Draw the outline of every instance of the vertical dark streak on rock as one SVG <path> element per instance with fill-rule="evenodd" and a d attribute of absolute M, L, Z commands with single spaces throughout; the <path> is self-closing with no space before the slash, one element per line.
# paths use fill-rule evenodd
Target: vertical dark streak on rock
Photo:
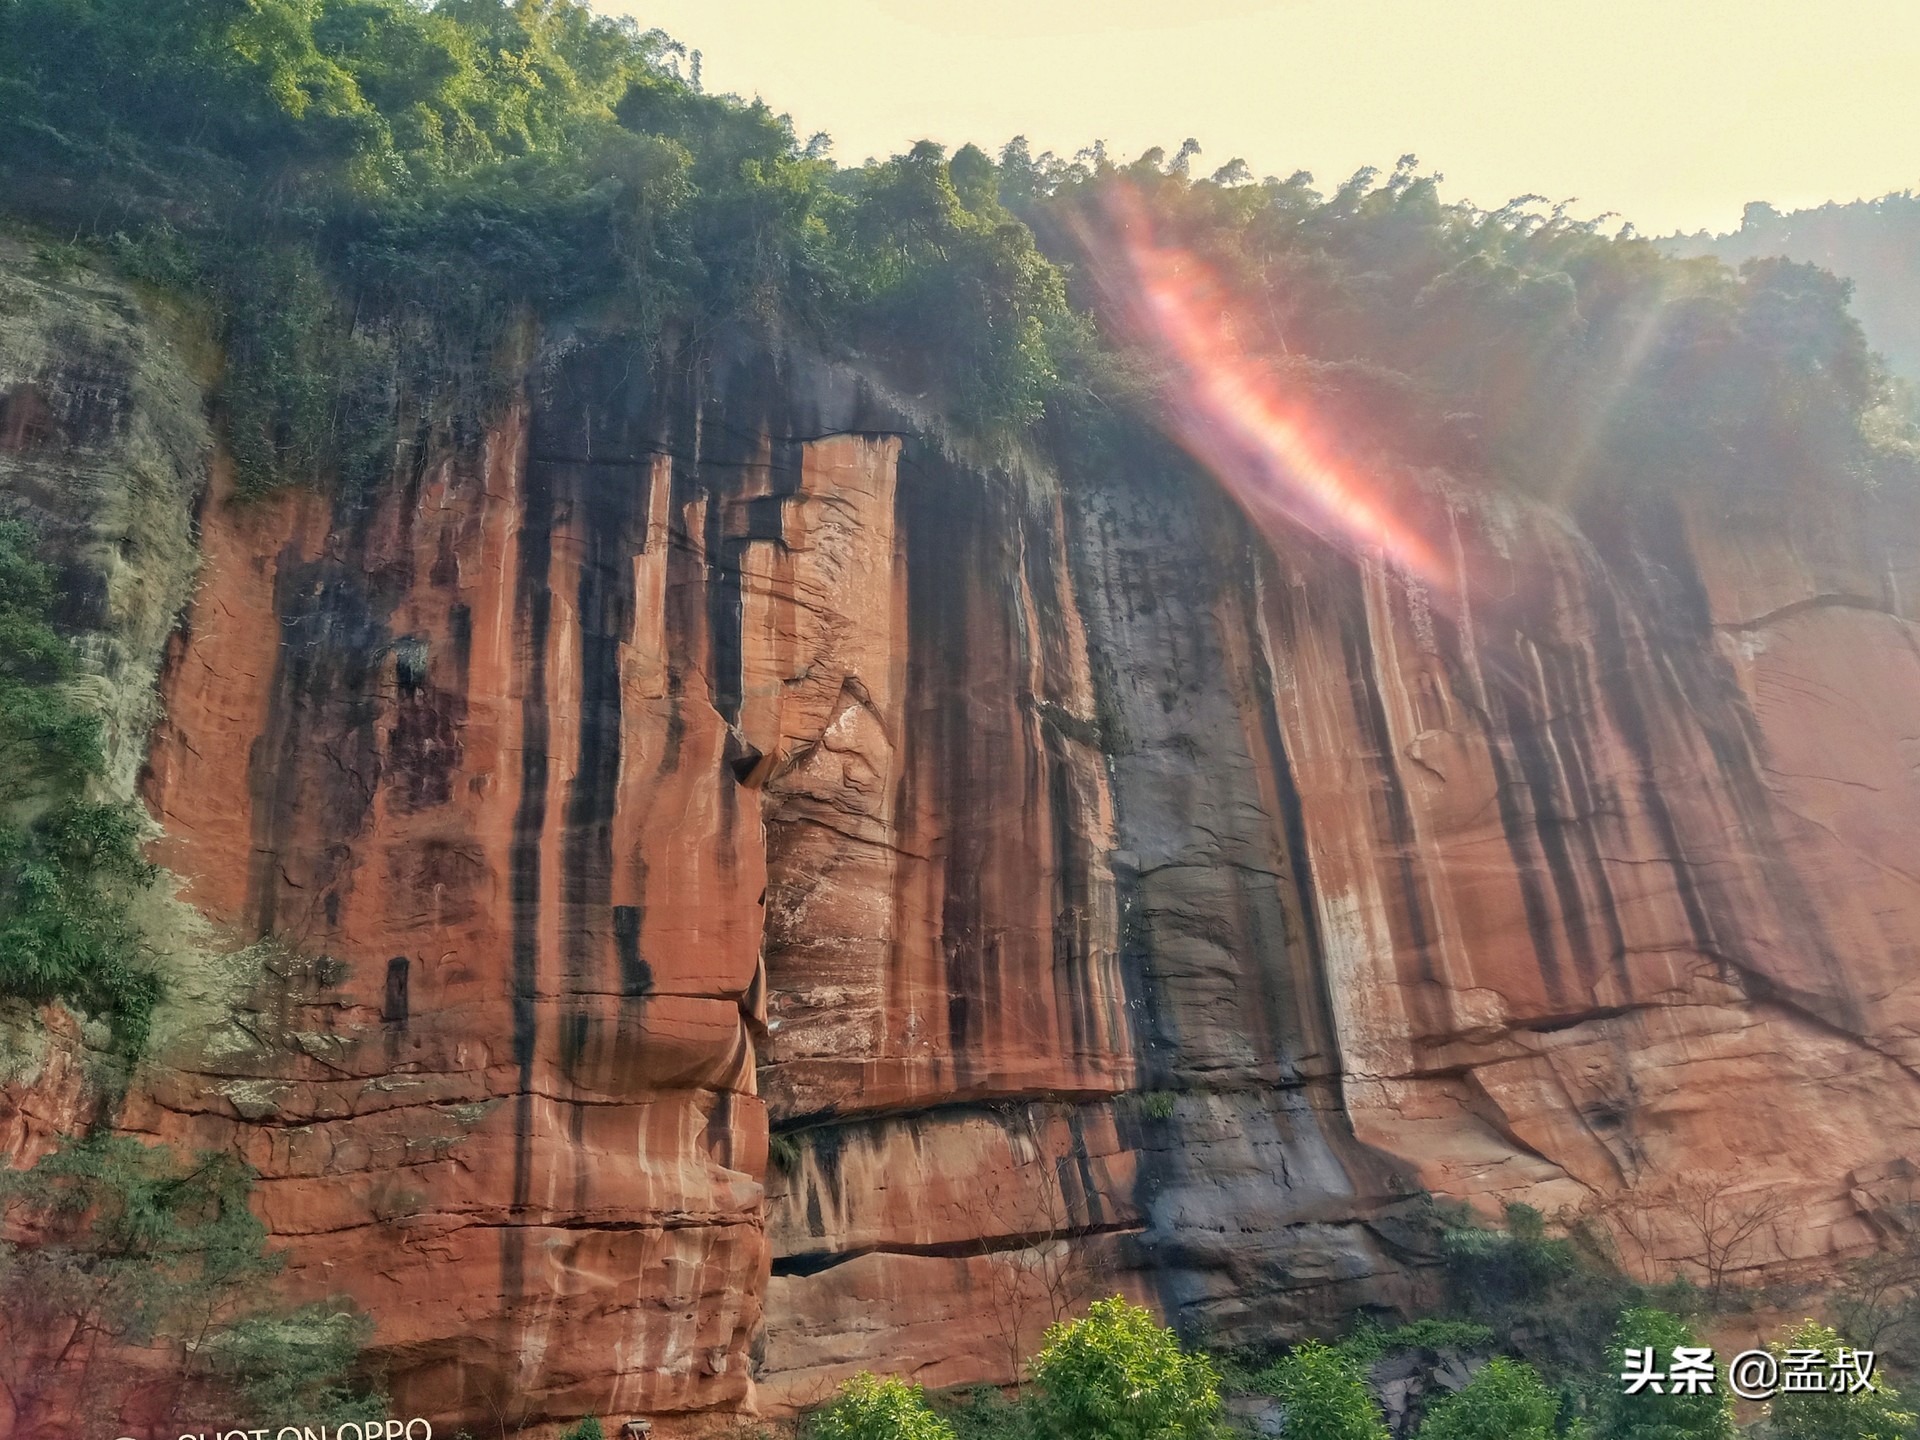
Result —
<path fill-rule="evenodd" d="M 1502 832 L 1510 856 L 1531 943 L 1547 997 L 1557 1008 L 1568 1002 L 1569 994 L 1552 917 L 1540 876 L 1542 862 L 1534 843 L 1539 831 L 1530 809 L 1519 802 L 1523 783 L 1508 752 L 1509 739 L 1526 720 L 1524 714 L 1517 726 L 1508 696 L 1511 686 L 1497 678 L 1489 688 L 1486 728 L 1488 758 L 1494 781 Z"/>
<path fill-rule="evenodd" d="M 472 649 L 472 615 L 470 606 L 457 602 L 449 608 L 449 623 L 453 648 L 453 659 L 457 692 L 464 700 L 470 697 L 470 676 Z"/>
<path fill-rule="evenodd" d="M 1423 1001 L 1439 977 L 1434 966 L 1424 887 L 1415 861 L 1416 841 L 1411 812 L 1398 767 L 1399 760 L 1376 679 L 1374 646 L 1359 570 L 1351 568 L 1349 582 L 1341 587 L 1338 624 L 1356 727 L 1376 768 L 1378 801 L 1384 809 L 1384 819 L 1401 905 L 1395 908 L 1406 929 L 1405 947 L 1414 953 Z"/>
<path fill-rule="evenodd" d="M 382 1021 L 404 1027 L 408 1022 L 410 1010 L 409 996 L 410 960 L 403 955 L 390 958 L 387 966 L 382 1014 Z"/>
<path fill-rule="evenodd" d="M 1574 821 L 1568 828 L 1569 839 L 1578 847 L 1591 898 L 1576 924 L 1582 933 L 1596 918 L 1604 927 L 1613 980 L 1627 992 L 1626 940 L 1612 883 L 1600 843 L 1604 829 L 1622 813 L 1622 797 L 1592 762 L 1593 717 L 1600 707 L 1584 649 L 1575 648 L 1564 656 L 1554 651 L 1546 668 L 1548 721 L 1563 774 Z M 1583 978 L 1592 986 L 1598 975 L 1589 972 Z"/>
<path fill-rule="evenodd" d="M 706 513 L 705 544 L 707 560 L 706 595 L 709 657 L 708 670 L 714 706 L 730 726 L 739 722 L 743 697 L 743 598 L 740 559 L 747 540 L 726 535 L 724 498 L 711 487 Z M 702 465 L 703 472 L 712 470 L 712 465 Z"/>
<path fill-rule="evenodd" d="M 1095 1033 L 1087 944 L 1091 889 L 1085 854 L 1087 848 L 1075 824 L 1079 813 L 1072 784 L 1070 742 L 1045 720 L 1040 719 L 1041 757 L 1046 769 L 1046 803 L 1054 868 L 1052 943 L 1052 973 L 1058 1010 L 1069 1018 L 1074 1058 L 1088 1056 Z"/>
<path fill-rule="evenodd" d="M 1641 805 L 1653 825 L 1697 947 L 1710 956 L 1726 954 L 1696 882 L 1677 823 L 1657 781 L 1659 766 L 1651 724 L 1632 683 L 1633 671 L 1625 625 L 1610 584 L 1594 585 L 1595 630 L 1593 644 L 1603 670 L 1599 689 L 1607 704 L 1608 712 L 1633 757 Z"/>
<path fill-rule="evenodd" d="M 522 1218 L 530 1198 L 533 1103 L 532 1079 L 536 1049 L 542 842 L 548 808 L 549 726 L 545 675 L 551 618 L 550 578 L 554 505 L 544 466 L 527 465 L 516 580 L 515 619 L 526 639 L 523 657 L 521 793 L 513 821 L 509 855 L 509 897 L 513 972 L 512 1037 L 517 1076 L 512 1198 L 514 1218 Z M 524 1294 L 524 1230 L 518 1223 L 501 1226 L 503 1283 L 511 1302 Z"/>
<path fill-rule="evenodd" d="M 978 808 L 988 801 L 986 778 L 995 759 L 979 730 L 962 677 L 971 675 L 976 641 L 975 587 L 982 574 L 975 509 L 960 503 L 961 481 L 938 453 L 909 442 L 902 452 L 899 498 L 898 515 L 906 549 L 908 594 L 907 715 L 903 768 L 917 794 L 904 791 L 916 809 L 947 817 L 942 847 L 933 854 L 944 880 L 939 932 L 947 986 L 947 1038 L 957 1086 L 967 1086 L 975 1073 L 974 1049 L 983 1039 L 992 1011 L 979 890 L 988 827 Z"/>
<path fill-rule="evenodd" d="M 1587 901 L 1575 870 L 1568 833 L 1583 823 L 1576 809 L 1570 822 L 1567 811 L 1573 799 L 1563 794 L 1547 737 L 1553 722 L 1552 679 L 1540 696 L 1518 696 L 1518 723 L 1509 723 L 1504 730 L 1530 799 L 1529 810 L 1535 839 L 1553 889 L 1559 920 L 1558 933 L 1564 940 L 1578 980 L 1589 996 L 1598 974 L 1589 926 Z M 1539 655 L 1541 672 L 1551 676 L 1555 661 L 1550 652 Z"/>
<path fill-rule="evenodd" d="M 624 999 L 637 999 L 650 993 L 654 982 L 651 967 L 643 956 L 641 947 L 644 928 L 645 907 L 638 904 L 612 906 L 612 927 L 620 979 L 620 992 Z M 636 859 L 635 865 L 640 871 L 638 889 L 643 892 L 645 883 L 645 863 Z"/>
<path fill-rule="evenodd" d="M 1310 998 L 1313 1004 L 1300 1006 L 1298 1025 L 1299 1052 L 1278 1055 L 1283 1079 L 1297 1078 L 1303 1060 L 1319 1056 L 1338 1082 L 1340 1068 L 1332 995 L 1327 971 L 1304 809 L 1277 706 L 1277 681 L 1257 634 L 1250 636 L 1254 695 L 1267 767 L 1273 779 L 1278 806 L 1284 862 L 1291 885 L 1291 909 L 1298 918 L 1301 935 L 1284 937 L 1285 960 L 1290 962 L 1296 997 Z M 1274 637 L 1276 643 L 1295 644 L 1294 617 L 1290 606 L 1275 604 L 1285 620 L 1282 635 Z M 1279 588 L 1270 584 L 1266 589 L 1272 595 Z"/>
<path fill-rule="evenodd" d="M 364 831 L 384 771 L 377 725 L 381 707 L 378 682 L 391 644 L 387 626 L 376 613 L 359 574 L 329 559 L 302 564 L 290 542 L 276 563 L 274 604 L 281 635 L 266 724 L 249 757 L 254 820 L 252 894 L 259 932 L 267 935 L 290 924 L 280 908 L 284 887 L 310 894 L 313 903 L 348 876 L 353 853 L 349 842 Z M 296 819 L 318 822 L 314 829 L 330 842 L 320 854 L 291 852 Z M 305 913 L 296 919 L 303 929 L 313 918 Z"/>
<path fill-rule="evenodd" d="M 664 776 L 678 771 L 687 732 L 686 685 L 688 674 L 698 674 L 706 657 L 700 653 L 711 558 L 706 549 L 706 533 L 693 534 L 689 522 L 694 507 L 704 499 L 710 512 L 714 502 L 704 487 L 701 466 L 704 432 L 688 379 L 662 397 L 652 421 L 651 440 L 655 453 L 668 455 L 664 613 L 661 624 L 666 687 L 667 717 L 657 775 Z"/>
<path fill-rule="evenodd" d="M 590 1002 L 579 997 L 605 994 L 613 863 L 613 822 L 618 799 L 623 719 L 620 652 L 634 630 L 634 603 L 632 553 L 637 494 L 649 466 L 643 456 L 629 463 L 566 467 L 581 553 L 577 590 L 580 683 L 577 762 L 566 805 L 560 893 L 563 972 L 569 1021 L 578 1016 L 591 1033 Z"/>
<path fill-rule="evenodd" d="M 754 538 L 784 542 L 784 501 L 799 494 L 804 478 L 805 442 L 789 437 L 783 428 L 775 427 L 770 448 L 770 495 L 755 508 Z"/>
<path fill-rule="evenodd" d="M 1122 591 L 1126 577 L 1112 569 L 1092 572 L 1089 561 L 1092 556 L 1113 554 L 1117 548 L 1112 512 L 1095 505 L 1084 491 L 1075 485 L 1066 491 L 1063 509 L 1069 577 L 1087 626 L 1088 660 L 1097 713 L 1104 717 L 1102 743 L 1117 750 L 1119 719 L 1126 711 L 1127 693 L 1122 685 L 1111 636 L 1102 635 L 1096 622 L 1105 615 L 1133 617 Z M 1140 873 L 1134 866 L 1115 864 L 1114 875 L 1118 929 L 1119 975 L 1137 1086 L 1149 1090 L 1163 1088 L 1170 1078 L 1174 1044 L 1159 1003 L 1159 989 L 1152 979 L 1152 948 Z M 1130 797 L 1116 779 L 1110 788 L 1117 835 L 1127 834 Z"/>
<path fill-rule="evenodd" d="M 1076 762 L 1082 759 L 1079 743 L 1038 706 L 1056 700 L 1051 694 L 1034 695 L 1041 742 L 1038 758 L 1045 767 L 1046 799 L 1055 880 L 1052 913 L 1052 973 L 1057 1011 L 1067 1017 L 1074 1060 L 1089 1057 L 1101 1029 L 1094 1011 L 1107 997 L 1095 994 L 1089 922 L 1092 911 L 1092 838 L 1086 834 L 1086 811 L 1074 782 Z M 1070 661 L 1071 655 L 1054 566 L 1055 533 L 1051 524 L 1027 520 L 1022 548 L 1033 627 L 1039 632 L 1041 647 L 1040 684 L 1047 685 Z"/>
<path fill-rule="evenodd" d="M 1069 1155 L 1082 1199 L 1082 1212 L 1075 1223 L 1091 1227 L 1106 1224 L 1108 1213 L 1107 1201 L 1095 1176 L 1085 1133 L 1085 1112 L 1077 1106 L 1069 1110 L 1067 1118 L 1071 1145 Z M 1063 1176 L 1062 1183 L 1063 1193 L 1067 1190 Z"/>

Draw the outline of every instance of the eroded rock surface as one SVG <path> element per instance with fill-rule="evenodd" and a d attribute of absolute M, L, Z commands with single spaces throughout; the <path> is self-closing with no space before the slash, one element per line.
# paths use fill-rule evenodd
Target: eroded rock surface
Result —
<path fill-rule="evenodd" d="M 236 501 L 219 463 L 199 520 L 200 585 L 169 650 L 144 790 L 188 899 L 252 959 L 212 1021 L 170 1027 L 121 1118 L 133 1133 L 243 1154 L 297 1294 L 349 1293 L 372 1312 L 399 1412 L 458 1422 L 628 1414 L 691 1418 L 809 1403 L 857 1368 L 893 1369 L 933 1385 L 1008 1378 L 1046 1323 L 1096 1290 L 1122 1289 L 1224 1345 L 1415 1300 L 1423 1280 L 1417 1192 L 1601 1214 L 1650 1268 L 1691 1260 L 1682 1183 L 1704 1175 L 1793 1207 L 1739 1262 L 1818 1268 L 1868 1244 L 1915 1151 L 1916 732 L 1915 517 L 1887 496 L 1834 507 L 1813 482 L 1757 520 L 1646 498 L 1574 514 L 1402 477 L 1410 503 L 1445 526 L 1457 577 L 1442 591 L 1300 537 L 1263 537 L 1185 460 L 1149 445 L 1096 472 L 1071 457 L 980 463 L 845 368 L 753 353 L 677 369 L 620 342 L 554 339 L 519 403 L 471 454 L 423 455 L 377 496 Z M 63 1113 L 72 1071 L 56 1046 L 8 1074 L 44 1089 L 8 1123 L 17 1148 Z"/>

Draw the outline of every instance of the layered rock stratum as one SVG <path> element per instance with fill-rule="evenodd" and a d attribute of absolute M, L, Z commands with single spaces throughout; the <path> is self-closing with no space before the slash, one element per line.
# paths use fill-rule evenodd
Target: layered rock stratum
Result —
<path fill-rule="evenodd" d="M 1097 1288 L 1130 1292 L 1194 1335 L 1230 1345 L 1419 1299 L 1423 1194 L 1599 1217 L 1650 1272 L 1693 1262 L 1685 1185 L 1701 1177 L 1777 1207 L 1741 1265 L 1816 1274 L 1868 1246 L 1917 1149 L 1920 671 L 1914 506 L 1811 476 L 1764 508 L 1734 511 L 1657 483 L 1576 507 L 1470 491 L 1431 473 L 1382 473 L 1378 483 L 1444 540 L 1452 571 L 1440 589 L 1303 535 L 1265 535 L 1172 446 L 984 461 L 854 367 L 742 345 L 676 366 L 620 338 L 550 334 L 518 398 L 475 447 L 412 454 L 377 494 L 240 499 L 209 431 L 171 445 L 152 366 L 190 381 L 166 331 L 124 293 L 5 357 L 0 480 L 66 530 L 101 676 L 155 675 L 160 706 L 137 786 L 159 829 L 152 850 L 226 957 L 176 996 L 115 1120 L 128 1134 L 245 1157 L 294 1295 L 350 1295 L 371 1314 L 396 1411 L 446 1422 L 642 1413 L 675 1424 L 808 1404 L 863 1367 L 939 1385 L 1008 1379 L 1047 1321 Z M 89 1119 L 81 1030 L 51 1010 L 6 1071 L 0 1133 L 18 1162 Z M 195 530 L 175 584 L 128 588 L 125 544 L 157 544 L 152 512 Z M 116 494 L 169 498 L 136 524 Z"/>

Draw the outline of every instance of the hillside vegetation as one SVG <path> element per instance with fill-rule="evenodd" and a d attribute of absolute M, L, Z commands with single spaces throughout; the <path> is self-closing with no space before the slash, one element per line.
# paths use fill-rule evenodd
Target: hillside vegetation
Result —
<path fill-rule="evenodd" d="M 887 161 L 844 169 L 762 104 L 700 93 L 668 38 L 560 0 L 0 0 L 0 194 L 52 237 L 105 250 L 126 271 L 205 295 L 221 315 L 229 361 L 222 399 L 230 444 L 248 481 L 378 482 L 416 445 L 469 435 L 515 371 L 508 343 L 525 317 L 585 313 L 680 348 L 737 328 L 862 356 L 935 403 L 962 431 L 1004 440 L 1048 419 L 1086 424 L 1152 402 L 1141 373 L 1102 330 L 1075 236 L 1114 185 L 1137 186 L 1158 222 L 1221 265 L 1243 295 L 1248 337 L 1422 460 L 1552 492 L 1629 477 L 1756 484 L 1809 469 L 1862 472 L 1887 458 L 1864 441 L 1862 420 L 1886 394 L 1837 281 L 1809 267 L 1771 259 L 1735 275 L 1710 262 L 1679 262 L 1524 199 L 1492 212 L 1446 202 L 1408 156 L 1386 177 L 1366 169 L 1323 195 L 1306 174 L 1257 182 L 1237 160 L 1198 179 L 1193 144 L 1118 165 L 1098 145 L 1072 159 L 921 144 Z"/>
<path fill-rule="evenodd" d="M 1920 290 L 1920 197 L 1909 190 L 1868 200 L 1784 212 L 1758 201 L 1747 206 L 1739 229 L 1717 236 L 1705 231 L 1663 239 L 1660 248 L 1674 255 L 1709 256 L 1735 266 L 1757 258 L 1780 257 L 1817 265 L 1851 282 L 1853 307 L 1872 346 L 1885 356 L 1892 370 L 1905 381 L 1920 384 L 1920 312 L 1912 299 Z"/>
<path fill-rule="evenodd" d="M 222 315 L 230 364 L 223 395 L 231 447 L 250 485 L 286 477 L 367 483 L 394 463 L 394 449 L 438 425 L 459 434 L 488 399 L 498 349 L 519 317 L 587 303 L 611 308 L 626 326 L 696 344 L 728 324 L 843 339 L 860 349 L 914 359 L 937 375 L 959 420 L 986 431 L 1033 420 L 1050 377 L 1044 328 L 1065 315 L 1059 275 L 988 193 L 962 201 L 938 152 L 926 151 L 856 172 L 839 172 L 764 106 L 705 96 L 673 74 L 668 41 L 562 0 L 153 0 L 0 0 L 0 188 L 16 213 L 56 235 L 107 247 L 120 265 L 149 280 L 203 291 Z"/>

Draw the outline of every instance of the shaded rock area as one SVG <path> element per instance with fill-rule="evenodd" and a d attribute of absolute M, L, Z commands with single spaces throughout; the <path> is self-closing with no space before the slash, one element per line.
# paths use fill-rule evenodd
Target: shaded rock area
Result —
<path fill-rule="evenodd" d="M 1649 1270 L 1692 1261 L 1683 1180 L 1703 1175 L 1792 1208 L 1738 1263 L 1815 1272 L 1869 1245 L 1915 1152 L 1919 664 L 1911 607 L 1920 520 L 1894 496 L 1834 506 L 1816 477 L 1756 518 L 1643 489 L 1580 514 L 1398 476 L 1406 501 L 1446 527 L 1455 575 L 1434 588 L 1300 537 L 1263 538 L 1188 461 L 1147 445 L 1098 470 L 1071 454 L 987 464 L 849 368 L 743 348 L 676 365 L 622 340 L 560 334 L 475 453 L 416 453 L 381 493 L 332 501 L 298 490 L 242 504 L 217 457 L 197 527 L 198 587 L 167 649 L 143 790 L 188 900 L 252 960 L 202 987 L 202 1023 L 170 1028 L 121 1117 L 129 1132 L 246 1157 L 295 1295 L 349 1294 L 371 1311 L 396 1410 L 447 1425 L 648 1413 L 667 1424 L 810 1403 L 858 1368 L 892 1370 L 932 1386 L 1008 1379 L 1047 1323 L 1099 1290 L 1137 1296 L 1196 1338 L 1240 1346 L 1414 1306 L 1428 1281 L 1419 1192 L 1596 1215 Z M 60 1036 L 5 1071 L 59 1110 Z M 133 620 L 93 619 L 99 635 L 166 635 L 173 602 L 156 597 Z M 0 436 L 48 434 L 40 409 L 12 399 Z"/>
<path fill-rule="evenodd" d="M 36 262 L 26 243 L 0 235 L 0 517 L 27 521 L 39 535 L 44 557 L 57 567 L 61 608 L 55 621 L 81 641 L 82 683 L 90 705 L 102 714 L 111 772 L 119 792 L 130 795 L 156 712 L 153 682 L 163 648 L 188 595 L 198 562 L 191 525 L 214 448 L 190 324 L 177 316 L 158 322 L 132 287 L 89 270 L 63 270 Z"/>
<path fill-rule="evenodd" d="M 1428 1411 L 1441 1399 L 1465 1389 L 1486 1359 L 1449 1348 L 1436 1350 L 1414 1349 L 1383 1357 L 1370 1368 L 1367 1381 L 1381 1403 L 1388 1429 L 1394 1440 L 1406 1440 L 1417 1433 Z"/>

